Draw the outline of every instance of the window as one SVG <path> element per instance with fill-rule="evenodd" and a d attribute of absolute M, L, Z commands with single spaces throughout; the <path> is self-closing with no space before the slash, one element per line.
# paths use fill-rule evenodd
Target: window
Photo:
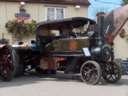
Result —
<path fill-rule="evenodd" d="M 64 8 L 58 7 L 47 7 L 46 13 L 47 11 L 46 16 L 46 20 L 50 20 L 63 19 L 64 17 Z"/>

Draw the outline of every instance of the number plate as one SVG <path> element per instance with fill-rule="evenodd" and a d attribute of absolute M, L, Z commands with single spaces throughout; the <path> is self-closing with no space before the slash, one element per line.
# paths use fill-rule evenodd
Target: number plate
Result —
<path fill-rule="evenodd" d="M 91 57 L 91 54 L 88 48 L 83 48 L 84 55 L 89 57 L 90 55 Z"/>

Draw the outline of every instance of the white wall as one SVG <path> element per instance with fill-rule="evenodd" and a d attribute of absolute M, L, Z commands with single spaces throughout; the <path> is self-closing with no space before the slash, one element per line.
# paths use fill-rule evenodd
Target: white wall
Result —
<path fill-rule="evenodd" d="M 8 2 L 0 2 L 0 36 L 1 38 L 1 34 L 4 33 L 5 37 L 9 39 L 11 42 L 11 37 L 7 32 L 5 28 L 5 24 L 8 20 L 12 20 L 16 18 L 15 17 L 14 14 L 19 12 L 20 3 L 16 3 L 12 2 L 14 3 Z M 36 22 L 44 21 L 45 19 L 45 10 L 46 6 L 51 6 L 51 5 L 38 3 L 32 4 L 34 3 L 27 3 L 25 6 L 25 8 L 28 14 L 29 13 L 31 16 L 30 20 L 31 19 L 38 21 Z M 77 9 L 72 5 L 61 5 L 64 6 L 65 10 L 65 18 L 79 16 L 85 17 L 87 12 L 87 7 L 83 6 L 79 9 Z M 56 6 L 62 6 L 60 5 L 53 5 Z"/>
<path fill-rule="evenodd" d="M 116 58 L 127 59 L 128 57 L 128 41 L 125 39 L 123 39 L 118 35 L 115 39 L 114 43 L 115 42 L 114 48 L 115 46 L 114 50 L 115 52 L 115 56 Z"/>

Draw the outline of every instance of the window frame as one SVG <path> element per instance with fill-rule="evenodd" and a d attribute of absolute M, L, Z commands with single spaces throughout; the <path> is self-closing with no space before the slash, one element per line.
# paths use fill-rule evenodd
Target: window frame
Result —
<path fill-rule="evenodd" d="M 58 8 L 63 9 L 63 16 L 65 19 L 65 8 L 63 7 L 59 7 L 61 6 L 57 7 L 47 6 L 45 9 L 45 18 L 46 22 L 48 19 L 48 15 L 47 17 L 48 13 L 48 8 L 54 8 L 55 13 L 54 16 L 54 20 L 58 20 L 57 17 L 57 8 L 60 9 Z M 62 19 L 63 19 L 63 18 L 62 17 Z"/>

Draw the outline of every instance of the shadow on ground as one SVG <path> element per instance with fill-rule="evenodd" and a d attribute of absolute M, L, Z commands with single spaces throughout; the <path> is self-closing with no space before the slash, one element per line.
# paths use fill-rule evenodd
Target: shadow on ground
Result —
<path fill-rule="evenodd" d="M 0 88 L 5 87 L 21 86 L 25 85 L 34 84 L 35 84 L 41 81 L 52 81 L 59 82 L 57 81 L 62 82 L 69 82 L 73 81 L 77 82 L 82 83 L 80 77 L 77 75 L 68 74 L 58 73 L 53 75 L 49 75 L 43 74 L 45 75 L 41 75 L 34 73 L 29 73 L 29 74 L 19 77 L 13 78 L 13 80 L 8 82 L 0 81 Z"/>
<path fill-rule="evenodd" d="M 76 75 L 72 74 L 68 74 L 58 73 L 55 75 L 39 75 L 38 73 L 38 75 L 34 73 L 30 73 L 32 74 L 27 74 L 27 75 L 15 78 L 11 81 L 10 82 L 6 82 L 0 81 L 0 88 L 7 87 L 14 87 L 18 86 L 19 87 L 24 85 L 35 84 L 42 81 L 49 81 L 62 82 L 74 82 L 81 83 L 85 84 L 81 81 L 80 76 L 79 74 Z M 123 76 L 123 78 L 117 83 L 113 84 L 109 84 L 107 83 L 102 79 L 100 84 L 98 85 L 105 86 L 120 86 L 124 85 L 128 86 L 128 76 Z M 44 82 L 46 83 L 48 82 Z"/>

